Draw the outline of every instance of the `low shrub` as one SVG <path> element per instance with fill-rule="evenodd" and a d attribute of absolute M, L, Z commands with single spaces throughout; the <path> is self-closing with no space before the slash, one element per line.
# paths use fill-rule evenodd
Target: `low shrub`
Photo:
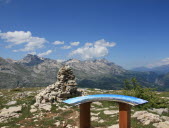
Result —
<path fill-rule="evenodd" d="M 141 105 L 137 106 L 137 108 L 142 109 L 158 108 L 165 108 L 169 105 L 166 104 L 166 100 L 161 98 L 156 94 L 155 89 L 143 87 L 137 82 L 136 78 L 132 78 L 131 80 L 125 80 L 124 83 L 124 89 L 123 94 L 126 95 L 132 96 L 143 99 L 148 101 L 148 103 Z"/>

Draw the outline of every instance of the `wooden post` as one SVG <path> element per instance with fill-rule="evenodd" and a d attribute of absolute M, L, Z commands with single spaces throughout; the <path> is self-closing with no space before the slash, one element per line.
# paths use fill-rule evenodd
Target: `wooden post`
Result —
<path fill-rule="evenodd" d="M 80 128 L 90 128 L 91 123 L 90 120 L 91 116 L 90 118 L 90 104 L 91 104 L 89 101 L 88 103 L 80 104 Z"/>
<path fill-rule="evenodd" d="M 123 103 L 119 103 L 119 128 L 130 128 L 131 122 L 130 124 L 131 114 L 130 116 L 131 106 L 129 104 Z"/>

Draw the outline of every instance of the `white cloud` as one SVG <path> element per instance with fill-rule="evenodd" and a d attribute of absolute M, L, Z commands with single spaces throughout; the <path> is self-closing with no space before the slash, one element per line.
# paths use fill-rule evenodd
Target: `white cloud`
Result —
<path fill-rule="evenodd" d="M 72 47 L 70 46 L 66 46 L 66 45 L 60 48 L 65 49 L 70 49 Z"/>
<path fill-rule="evenodd" d="M 22 51 L 33 51 L 37 49 L 42 48 L 44 47 L 44 43 L 48 42 L 47 41 L 45 38 L 35 37 L 33 37 L 30 31 L 25 32 L 23 31 L 16 31 L 12 32 L 0 33 L 0 38 L 4 40 L 5 42 L 9 42 L 10 44 L 6 46 L 6 48 L 10 48 L 15 45 L 19 45 L 25 43 L 25 47 L 21 49 L 16 50 L 12 50 L 15 52 Z"/>
<path fill-rule="evenodd" d="M 81 43 L 79 42 L 71 42 L 70 44 L 73 46 L 77 46 Z"/>
<path fill-rule="evenodd" d="M 86 42 L 88 43 L 85 43 L 85 46 L 92 46 L 94 44 L 90 43 Z"/>
<path fill-rule="evenodd" d="M 117 44 L 114 42 L 107 42 L 103 39 L 97 41 L 96 40 L 95 45 L 107 47 L 113 47 Z"/>
<path fill-rule="evenodd" d="M 64 41 L 56 41 L 52 43 L 55 45 L 60 45 L 64 44 Z"/>
<path fill-rule="evenodd" d="M 25 32 L 23 31 L 16 31 L 12 32 L 0 33 L 1 40 L 2 39 L 6 41 L 4 42 L 10 42 L 14 44 L 12 45 L 16 45 L 21 44 L 27 42 L 28 42 L 28 41 L 32 36 L 30 31 Z"/>
<path fill-rule="evenodd" d="M 53 52 L 52 51 L 52 50 L 48 50 L 48 51 L 41 53 L 40 53 L 37 55 L 41 57 L 44 56 L 48 55 Z"/>
<path fill-rule="evenodd" d="M 162 59 L 162 62 L 167 63 L 169 63 L 169 58 L 164 58 L 166 59 Z"/>
<path fill-rule="evenodd" d="M 107 42 L 103 39 L 101 40 L 97 40 L 99 41 L 94 42 L 94 44 L 90 43 L 86 43 L 84 47 L 79 48 L 75 50 L 70 53 L 70 56 L 79 56 L 83 59 L 85 60 L 88 59 L 103 57 L 107 55 L 108 55 L 108 48 L 106 47 L 112 47 L 116 45 L 114 44 L 116 43 L 112 42 L 113 43 Z"/>
<path fill-rule="evenodd" d="M 17 50 L 20 51 L 33 51 L 37 49 L 43 48 L 44 47 L 44 43 L 48 42 L 43 38 L 36 37 L 32 37 L 29 42 L 25 45 L 25 48 Z"/>
<path fill-rule="evenodd" d="M 169 65 L 169 58 L 164 58 L 166 59 L 163 59 L 159 61 L 152 64 L 147 65 L 146 67 L 153 68 L 154 67 L 166 65 Z"/>

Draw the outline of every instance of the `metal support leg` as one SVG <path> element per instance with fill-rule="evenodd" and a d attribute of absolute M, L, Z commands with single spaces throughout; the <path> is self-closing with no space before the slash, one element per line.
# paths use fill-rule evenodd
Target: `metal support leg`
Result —
<path fill-rule="evenodd" d="M 131 117 L 130 113 L 131 109 L 131 106 L 125 103 L 119 103 L 119 128 L 130 128 L 130 121 Z"/>
<path fill-rule="evenodd" d="M 91 104 L 89 101 L 88 103 L 80 104 L 80 128 L 90 128 L 91 123 L 90 120 L 90 104 Z"/>

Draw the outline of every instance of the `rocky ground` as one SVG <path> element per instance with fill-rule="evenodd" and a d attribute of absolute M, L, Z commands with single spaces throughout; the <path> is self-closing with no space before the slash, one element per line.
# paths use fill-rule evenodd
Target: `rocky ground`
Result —
<path fill-rule="evenodd" d="M 43 88 L 22 88 L 24 89 L 17 88 L 19 89 L 5 90 L 0 90 L 0 128 L 33 128 L 37 127 L 44 128 L 78 128 L 79 124 L 79 110 L 78 106 L 70 106 L 61 102 L 58 102 L 41 104 L 38 109 L 34 107 L 35 97 Z M 132 128 L 168 128 L 169 124 L 169 112 L 168 108 L 164 108 L 156 109 L 151 108 L 148 110 L 138 110 L 135 106 L 132 109 L 132 118 L 131 120 Z M 92 126 L 95 128 L 118 128 L 118 105 L 113 102 L 104 101 L 102 102 L 96 102 L 92 103 L 91 114 Z M 89 89 L 85 88 L 80 90 L 84 90 L 86 95 L 91 94 L 109 93 L 114 94 L 122 94 L 122 91 L 109 90 Z M 159 92 L 156 94 L 161 96 L 161 97 L 169 100 L 169 92 Z"/>

